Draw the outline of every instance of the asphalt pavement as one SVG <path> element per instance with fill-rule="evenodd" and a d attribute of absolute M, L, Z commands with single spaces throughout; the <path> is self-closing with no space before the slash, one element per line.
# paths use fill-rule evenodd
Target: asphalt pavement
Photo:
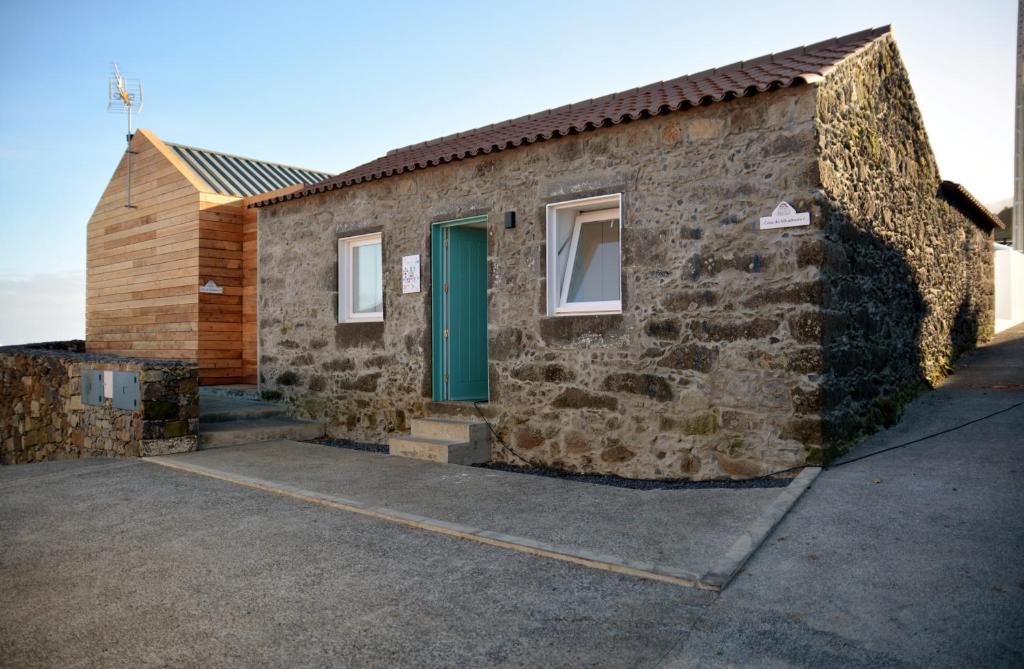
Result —
<path fill-rule="evenodd" d="M 1007 411 L 919 443 L 823 471 L 749 563 L 665 660 L 665 667 L 1024 667 L 1024 405 Z M 970 356 L 943 385 L 912 403 L 899 424 L 864 441 L 846 459 L 859 457 L 967 423 L 1024 402 L 1024 326 L 1019 326 Z"/>
<path fill-rule="evenodd" d="M 0 667 L 99 666 L 370 666 L 517 666 L 1024 667 L 1024 405 L 1024 397 L 1024 327 L 1017 328 L 971 356 L 946 384 L 914 401 L 899 424 L 867 440 L 850 455 L 855 458 L 949 429 L 945 434 L 822 473 L 722 594 L 587 567 L 459 539 L 140 461 L 89 460 L 0 467 Z"/>

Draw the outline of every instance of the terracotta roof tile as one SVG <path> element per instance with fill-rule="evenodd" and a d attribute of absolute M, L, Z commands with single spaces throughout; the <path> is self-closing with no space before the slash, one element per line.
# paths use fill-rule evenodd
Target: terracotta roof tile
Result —
<path fill-rule="evenodd" d="M 960 183 L 945 180 L 940 183 L 940 189 L 950 204 L 967 217 L 984 231 L 990 232 L 994 229 L 1005 229 L 1005 225 L 994 213 L 981 203 L 964 187 Z"/>
<path fill-rule="evenodd" d="M 390 151 L 384 156 L 293 193 L 257 202 L 252 206 L 261 206 L 340 188 L 475 156 L 688 108 L 784 87 L 820 81 L 844 59 L 891 30 L 885 26 L 766 56 L 634 89 L 564 106 Z"/>

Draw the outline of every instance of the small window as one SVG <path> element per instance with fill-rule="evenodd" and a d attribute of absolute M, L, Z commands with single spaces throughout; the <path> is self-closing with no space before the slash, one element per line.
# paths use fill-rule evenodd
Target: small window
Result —
<path fill-rule="evenodd" d="M 339 297 L 339 322 L 364 321 L 383 321 L 382 237 L 380 233 L 375 233 L 339 239 L 338 245 Z"/>
<path fill-rule="evenodd" d="M 621 194 L 547 205 L 547 261 L 548 315 L 621 313 Z"/>

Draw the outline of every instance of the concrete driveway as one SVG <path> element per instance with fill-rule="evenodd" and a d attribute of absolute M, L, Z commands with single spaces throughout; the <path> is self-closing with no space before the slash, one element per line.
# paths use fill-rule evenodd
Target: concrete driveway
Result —
<path fill-rule="evenodd" d="M 447 536 L 139 461 L 79 461 L 1 468 L 0 481 L 0 666 L 892 666 L 899 667 L 1024 666 L 1024 443 L 1022 406 L 927 441 L 823 472 L 737 577 L 721 594 L 585 567 Z M 913 403 L 901 424 L 864 442 L 854 456 L 948 429 L 1024 401 L 1024 328 L 1017 328 L 979 352 L 946 385 Z"/>
<path fill-rule="evenodd" d="M 699 590 L 601 571 L 420 531 L 140 462 L 80 461 L 4 468 L 0 480 L 0 612 L 0 665 L 13 667 L 136 666 L 270 667 L 327 666 L 639 666 L 653 664 L 689 630 L 714 595 Z"/>
<path fill-rule="evenodd" d="M 473 467 L 456 466 L 288 440 L 278 440 L 149 459 L 145 462 L 250 487 L 304 501 L 471 541 L 478 541 L 543 557 L 705 589 L 720 590 L 816 476 L 818 468 L 807 469 L 784 487 L 633 489 Z"/>
<path fill-rule="evenodd" d="M 705 667 L 749 666 L 964 667 L 1024 667 L 1024 405 L 918 444 L 824 471 L 738 576 L 705 613 L 697 626 L 664 661 L 666 666 Z M 1024 402 L 1024 326 L 1017 326 L 971 356 L 943 386 L 912 403 L 900 424 L 865 441 L 849 457 L 855 457 L 941 431 Z"/>

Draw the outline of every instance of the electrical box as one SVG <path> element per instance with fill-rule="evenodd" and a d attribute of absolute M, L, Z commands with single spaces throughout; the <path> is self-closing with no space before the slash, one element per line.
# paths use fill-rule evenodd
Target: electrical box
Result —
<path fill-rule="evenodd" d="M 83 369 L 81 373 L 81 394 L 83 404 L 90 405 L 102 405 L 104 400 L 104 375 L 102 371 L 87 369 Z"/>
<path fill-rule="evenodd" d="M 114 407 L 125 410 L 134 411 L 139 410 L 140 400 L 140 394 L 139 373 L 135 372 L 121 372 L 115 371 L 113 374 L 113 387 L 112 398 Z"/>

